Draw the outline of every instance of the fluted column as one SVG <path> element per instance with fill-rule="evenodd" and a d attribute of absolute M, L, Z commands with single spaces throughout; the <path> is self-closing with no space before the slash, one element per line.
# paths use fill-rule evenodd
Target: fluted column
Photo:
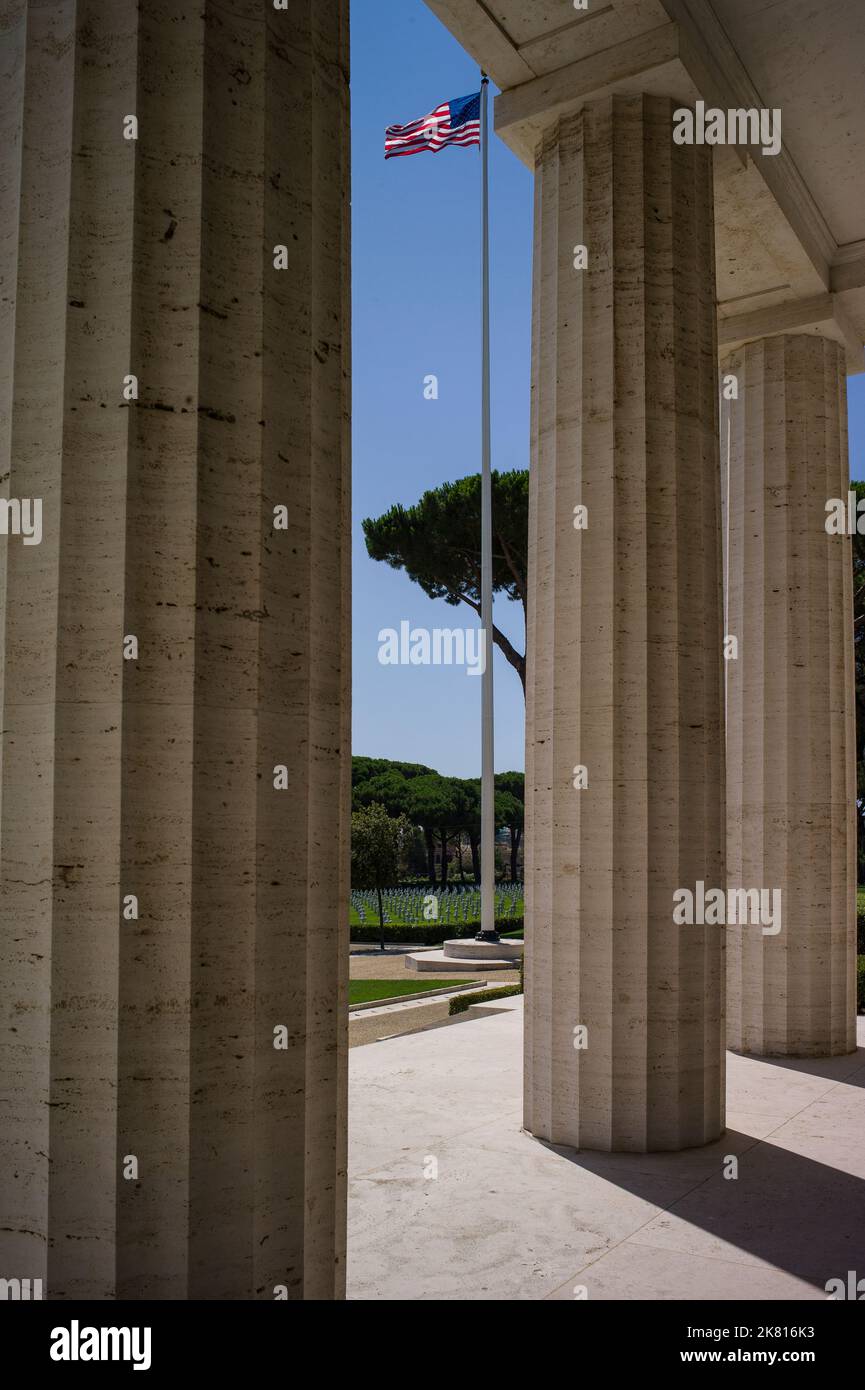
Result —
<path fill-rule="evenodd" d="M 528 958 L 525 1126 L 552 1142 L 605 1150 L 674 1150 L 715 1139 L 723 1125 L 722 934 L 718 927 L 673 924 L 675 890 L 723 882 L 723 769 L 721 683 L 721 576 L 711 160 L 708 150 L 672 144 L 672 102 L 659 97 L 616 97 L 594 103 L 549 131 L 539 152 L 536 173 L 533 399 L 529 560 L 529 673 L 527 727 Z M 575 529 L 577 506 L 588 508 L 586 529 Z M 587 248 L 587 269 L 574 268 L 578 246 Z"/>
<path fill-rule="evenodd" d="M 764 1055 L 821 1057 L 855 1050 L 855 897 L 856 875 L 853 623 L 850 537 L 826 533 L 828 500 L 848 500 L 845 354 L 836 342 L 806 334 L 752 342 L 724 359 L 721 373 L 736 380 L 726 385 L 721 420 L 722 467 L 728 494 L 728 632 L 738 643 L 737 659 L 727 662 L 728 873 L 731 888 L 778 892 L 781 917 L 768 925 L 731 925 L 728 929 L 728 1043 L 736 1050 Z"/>
<path fill-rule="evenodd" d="M 0 1109 L 0 1274 L 43 1279 L 47 1298 L 334 1298 L 344 1281 L 347 936 L 349 376 L 347 0 L 300 0 L 281 10 L 257 0 L 178 6 L 166 0 L 4 0 L 0 30 L 0 450 L 9 497 L 44 499 L 42 544 L 1 536 L 2 768 L 0 815 L 2 1102 Z"/>

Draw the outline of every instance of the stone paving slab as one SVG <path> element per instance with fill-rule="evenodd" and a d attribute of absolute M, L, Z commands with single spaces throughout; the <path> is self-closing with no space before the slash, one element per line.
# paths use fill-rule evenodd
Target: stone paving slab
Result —
<path fill-rule="evenodd" d="M 390 949 L 383 953 L 372 948 L 353 946 L 350 958 L 350 977 L 360 979 L 390 979 L 394 978 L 410 980 L 415 977 L 405 964 L 408 954 L 420 948 L 407 946 L 398 950 Z M 519 965 L 509 970 L 496 973 L 494 982 L 496 986 L 519 981 Z M 462 969 L 462 962 L 458 973 L 460 978 L 475 980 L 486 980 L 490 978 L 489 973 L 484 971 L 473 971 L 470 967 L 470 962 L 465 963 L 470 968 Z"/>
<path fill-rule="evenodd" d="M 416 1033 L 355 1050 L 351 1055 L 348 1295 L 354 1299 L 434 1300 L 575 1299 L 574 1289 L 585 1286 L 589 1299 L 825 1299 L 825 1282 L 853 1269 L 865 1276 L 865 1022 L 860 1018 L 860 1050 L 853 1057 L 799 1064 L 728 1056 L 728 1132 L 715 1144 L 677 1154 L 609 1155 L 553 1148 L 522 1132 L 522 998 L 510 999 L 504 1007 L 469 1009 L 466 1025 Z M 738 1159 L 738 1178 L 723 1177 L 727 1157 Z"/>
<path fill-rule="evenodd" d="M 386 1008 L 362 1011 L 365 1016 L 362 1023 L 358 1012 L 349 1015 L 349 1048 L 353 1049 L 399 1035 L 448 1026 L 464 1020 L 464 1014 L 451 1021 L 448 1014 L 449 999 L 444 996 L 426 1000 L 421 996 L 417 1002 L 395 1005 Z M 407 948 L 389 949 L 383 953 L 365 944 L 354 944 L 350 958 L 350 977 L 357 979 L 387 979 L 412 980 L 417 977 L 406 969 Z M 460 968 L 458 978 L 498 987 L 519 981 L 519 971 L 512 969 L 497 972 L 494 977 L 488 972 Z"/>

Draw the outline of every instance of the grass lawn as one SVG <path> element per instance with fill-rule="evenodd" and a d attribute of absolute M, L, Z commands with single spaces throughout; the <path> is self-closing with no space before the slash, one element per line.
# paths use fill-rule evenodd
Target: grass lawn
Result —
<path fill-rule="evenodd" d="M 349 983 L 349 1004 L 356 1004 L 420 993 L 441 988 L 468 984 L 470 981 L 463 979 L 411 979 L 405 980 L 383 979 L 351 979 Z"/>

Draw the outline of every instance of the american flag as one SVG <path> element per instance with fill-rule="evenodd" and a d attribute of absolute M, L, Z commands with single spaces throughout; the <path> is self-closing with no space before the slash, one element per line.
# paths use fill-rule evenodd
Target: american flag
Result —
<path fill-rule="evenodd" d="M 404 125 L 394 125 L 387 128 L 385 142 L 385 158 L 410 155 L 427 150 L 435 152 L 450 144 L 469 145 L 480 145 L 480 92 L 444 103 L 424 117 Z"/>

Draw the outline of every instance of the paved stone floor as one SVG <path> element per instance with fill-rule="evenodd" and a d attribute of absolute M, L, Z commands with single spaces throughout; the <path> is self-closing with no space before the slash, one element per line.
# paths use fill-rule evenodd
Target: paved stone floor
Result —
<path fill-rule="evenodd" d="M 407 945 L 390 948 L 383 953 L 375 947 L 352 945 L 350 959 L 350 978 L 368 978 L 385 979 L 398 978 L 416 982 L 418 978 L 417 972 L 408 970 L 405 965 L 406 956 L 411 952 L 423 949 L 418 946 Z M 491 987 L 518 981 L 519 970 L 488 971 L 468 969 L 459 971 L 459 978 L 488 981 Z"/>
<path fill-rule="evenodd" d="M 583 1286 L 589 1299 L 824 1300 L 827 1280 L 865 1271 L 865 1022 L 860 1018 L 860 1048 L 856 1055 L 827 1062 L 786 1062 L 728 1057 L 728 1131 L 717 1144 L 673 1155 L 608 1155 L 551 1148 L 521 1130 L 521 997 L 471 1009 L 466 1022 L 356 1047 L 351 1054 L 348 1298 L 410 1300 L 572 1300 Z M 738 1157 L 738 1178 L 723 1178 L 725 1156 Z"/>
<path fill-rule="evenodd" d="M 349 1045 L 351 1049 L 397 1035 L 447 1024 L 449 1013 L 449 998 L 440 996 L 426 1001 L 421 998 L 416 1002 L 351 1013 L 349 1021 Z M 415 946 L 393 947 L 384 952 L 365 945 L 353 945 L 351 949 L 350 978 L 379 979 L 405 979 L 410 982 L 419 979 L 417 972 L 406 970 L 405 961 L 408 951 L 420 949 Z M 459 973 L 458 979 L 484 982 L 493 988 L 519 980 L 519 970 L 493 972 L 468 969 Z"/>

